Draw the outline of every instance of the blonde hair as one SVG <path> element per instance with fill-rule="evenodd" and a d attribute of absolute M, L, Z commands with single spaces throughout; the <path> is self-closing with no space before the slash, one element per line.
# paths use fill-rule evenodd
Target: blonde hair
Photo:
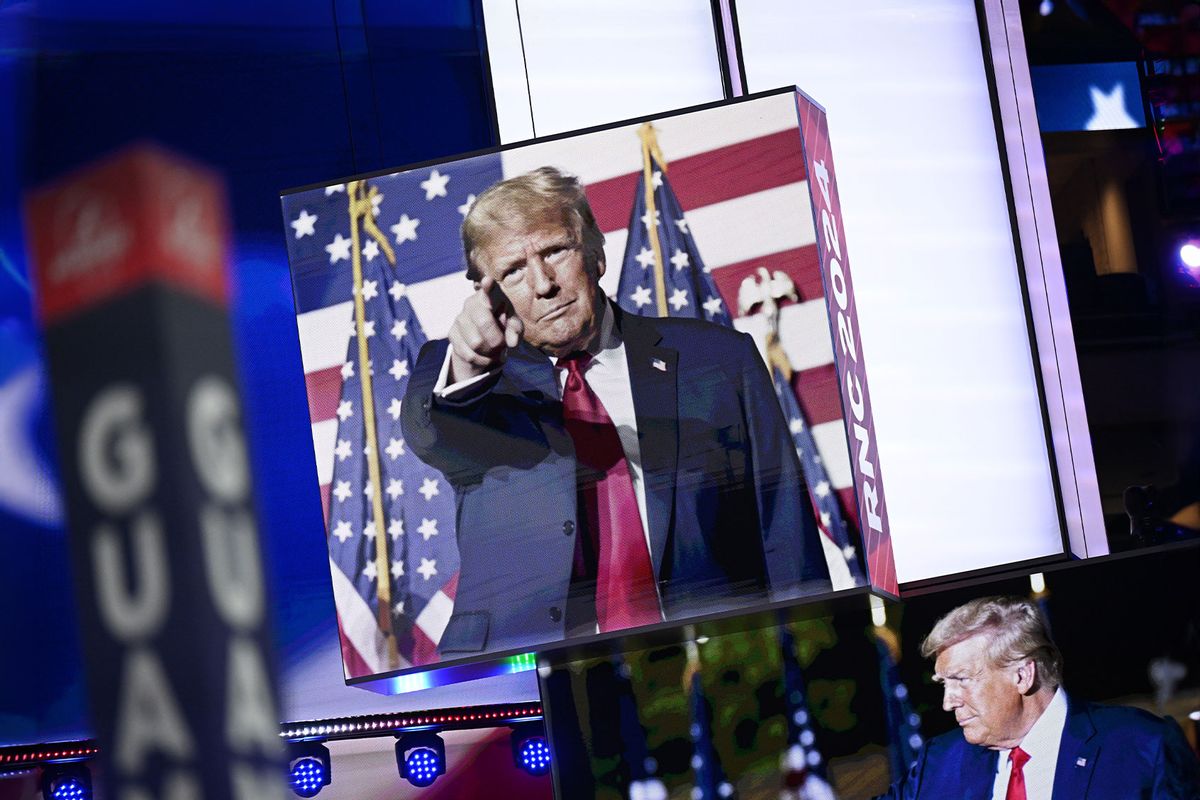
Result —
<path fill-rule="evenodd" d="M 496 232 L 504 228 L 523 227 L 541 221 L 560 221 L 574 232 L 582 246 L 587 264 L 591 267 L 603 259 L 604 234 L 600 231 L 579 179 L 550 166 L 544 166 L 530 172 L 498 182 L 487 189 L 472 204 L 463 222 L 461 232 L 469 280 L 479 280 L 482 275 L 475 258 L 477 250 L 485 245 Z"/>
<path fill-rule="evenodd" d="M 1036 603 L 1026 598 L 997 596 L 976 599 L 954 609 L 940 619 L 921 645 L 921 654 L 927 658 L 934 658 L 944 650 L 971 637 L 983 634 L 989 637 L 987 654 L 994 666 L 1006 666 L 1029 659 L 1036 663 L 1038 684 L 1053 689 L 1061 683 L 1062 655 L 1050 636 L 1048 625 Z"/>

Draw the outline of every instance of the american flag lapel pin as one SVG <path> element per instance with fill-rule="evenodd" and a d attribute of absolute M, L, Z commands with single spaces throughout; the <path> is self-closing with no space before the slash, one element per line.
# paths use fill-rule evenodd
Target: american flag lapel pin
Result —
<path fill-rule="evenodd" d="M 661 372 L 667 372 L 667 365 L 665 361 L 659 358 L 652 358 L 651 362 L 651 366 L 655 369 Z"/>
<path fill-rule="evenodd" d="M 1078 757 L 1075 763 L 1077 767 L 1085 767 L 1087 764 L 1087 759 L 1083 757 Z"/>

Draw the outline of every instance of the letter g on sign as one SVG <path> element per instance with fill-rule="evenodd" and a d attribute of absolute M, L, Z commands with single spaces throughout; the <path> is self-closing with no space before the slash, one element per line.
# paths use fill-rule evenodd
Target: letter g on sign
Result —
<path fill-rule="evenodd" d="M 89 496 L 98 507 L 109 514 L 116 515 L 132 509 L 142 503 L 153 491 L 156 480 L 156 466 L 152 432 L 143 419 L 144 401 L 141 391 L 129 384 L 117 384 L 100 391 L 88 406 L 82 422 L 78 445 L 78 458 L 82 481 Z"/>
<path fill-rule="evenodd" d="M 202 378 L 194 385 L 189 395 L 187 409 L 187 431 L 193 464 L 205 489 L 220 501 L 233 504 L 247 499 L 249 487 L 249 470 L 245 445 L 240 426 L 238 401 L 230 385 L 224 379 L 211 375 Z"/>

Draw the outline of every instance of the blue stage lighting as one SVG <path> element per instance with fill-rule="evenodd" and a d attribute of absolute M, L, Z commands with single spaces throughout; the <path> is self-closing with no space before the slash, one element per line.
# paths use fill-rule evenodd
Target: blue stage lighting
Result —
<path fill-rule="evenodd" d="M 525 740 L 521 746 L 520 754 L 521 766 L 524 770 L 533 775 L 542 775 L 548 773 L 550 766 L 550 750 L 547 742 L 544 737 L 536 736 Z"/>
<path fill-rule="evenodd" d="M 443 771 L 443 766 L 436 752 L 430 748 L 420 747 L 410 752 L 405 758 L 408 774 L 408 778 L 413 785 L 423 787 L 431 785 Z"/>
<path fill-rule="evenodd" d="M 289 746 L 289 769 L 288 780 L 293 792 L 300 797 L 309 798 L 316 796 L 322 788 L 331 782 L 331 758 L 327 747 L 319 742 L 296 742 Z"/>
<path fill-rule="evenodd" d="M 86 767 L 76 764 L 68 765 L 49 765 L 44 768 L 41 783 L 42 792 L 44 800 L 91 800 L 92 792 L 89 772 Z"/>
<path fill-rule="evenodd" d="M 89 796 L 89 792 L 82 782 L 74 777 L 69 777 L 56 783 L 51 793 L 52 800 L 85 800 Z"/>
<path fill-rule="evenodd" d="M 539 776 L 547 774 L 551 766 L 551 753 L 543 725 L 539 722 L 513 724 L 510 742 L 514 765 L 532 775 Z"/>
<path fill-rule="evenodd" d="M 429 732 L 406 733 L 397 737 L 396 754 L 400 775 L 414 786 L 421 788 L 430 786 L 438 777 L 446 772 L 445 744 L 439 735 Z"/>
<path fill-rule="evenodd" d="M 304 757 L 293 763 L 290 769 L 290 783 L 294 792 L 300 797 L 309 798 L 315 796 L 326 783 L 327 774 L 324 765 L 317 759 L 310 757 Z"/>

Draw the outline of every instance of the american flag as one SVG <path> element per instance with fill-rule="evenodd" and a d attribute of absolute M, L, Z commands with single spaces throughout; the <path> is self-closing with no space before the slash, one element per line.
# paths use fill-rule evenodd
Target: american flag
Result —
<path fill-rule="evenodd" d="M 728 325 L 734 324 L 729 307 L 719 292 L 691 234 L 688 220 L 655 151 L 650 126 L 641 128 L 646 166 L 637 181 L 617 296 L 618 303 L 629 312 L 651 316 L 691 317 Z M 771 367 L 777 394 L 790 428 L 819 527 L 825 537 L 822 542 L 836 588 L 866 583 L 842 508 L 846 492 L 839 498 L 824 466 L 823 459 L 793 387 L 778 366 Z M 646 174 L 651 180 L 651 203 L 647 205 Z M 812 335 L 828 339 L 828 329 L 817 330 Z M 746 288 L 739 286 L 736 298 L 744 296 Z M 733 308 L 742 311 L 745 304 L 738 301 Z"/>
<path fill-rule="evenodd" d="M 783 777 L 783 788 L 780 794 L 781 800 L 836 800 L 836 796 L 829 782 L 826 762 L 817 747 L 811 713 L 807 704 L 803 673 L 795 654 L 794 638 L 785 624 L 778 627 L 783 669 L 783 677 L 787 723 L 787 747 L 782 757 Z"/>
<path fill-rule="evenodd" d="M 725 774 L 713 742 L 711 708 L 703 690 L 701 672 L 697 669 L 691 672 L 689 702 L 691 714 L 690 734 L 693 746 L 693 754 L 691 764 L 694 774 L 693 788 L 690 796 L 692 800 L 725 800 L 736 797 L 736 790 Z"/>
<path fill-rule="evenodd" d="M 907 687 L 901 679 L 898 670 L 896 652 L 898 643 L 891 630 L 877 630 L 876 643 L 879 655 L 881 683 L 889 735 L 889 762 L 893 780 L 898 780 L 907 774 L 916 759 L 924 741 L 920 732 L 921 718 L 912 707 Z"/>
<path fill-rule="evenodd" d="M 629 780 L 627 800 L 667 800 L 668 794 L 665 785 L 657 775 L 658 769 L 657 761 L 650 755 L 645 730 L 641 724 L 628 663 L 619 655 L 613 658 L 613 672 L 618 701 L 619 731 L 622 747 L 622 759 L 628 772 Z"/>
<path fill-rule="evenodd" d="M 851 527 L 847 524 L 841 504 L 834 491 L 821 456 L 804 414 L 800 407 L 792 386 L 777 365 L 772 370 L 774 386 L 789 427 L 820 530 L 824 535 L 823 543 L 826 552 L 827 562 L 831 565 L 842 563 L 855 585 L 862 585 L 867 582 L 851 537 Z"/>
<path fill-rule="evenodd" d="M 628 236 L 617 297 L 620 306 L 633 313 L 654 316 L 680 316 L 703 319 L 727 325 L 731 324 L 731 318 L 688 230 L 688 222 L 662 168 L 653 156 L 648 156 L 653 190 L 653 210 L 647 207 L 644 174 L 638 178 L 628 230 Z M 657 288 L 656 261 L 662 265 L 662 292 Z"/>
<path fill-rule="evenodd" d="M 394 268 L 377 240 L 362 230 L 358 236 L 362 272 L 363 328 L 370 366 L 379 486 L 371 482 L 357 325 L 354 307 L 350 186 L 342 184 L 285 196 L 284 206 L 300 336 L 345 670 L 348 677 L 365 676 L 437 660 L 436 646 L 452 609 L 458 567 L 453 490 L 443 476 L 416 458 L 405 445 L 399 421 L 402 398 L 418 351 L 427 338 L 408 291 L 409 282 L 428 283 L 431 275 L 461 270 L 461 262 L 450 257 L 462 213 L 446 188 L 450 180 L 480 190 L 501 177 L 494 159 L 490 170 L 468 161 L 464 170 L 411 172 L 373 179 L 372 218 L 391 234 L 386 241 L 397 257 Z M 377 558 L 378 528 L 385 536 L 386 558 Z M 377 527 L 373 499 L 378 492 L 384 518 Z M 380 603 L 387 595 L 388 607 L 381 613 Z M 388 640 L 389 627 L 394 634 L 394 647 Z"/>
<path fill-rule="evenodd" d="M 689 260 L 703 251 L 705 268 L 726 313 L 732 315 L 741 281 L 761 267 L 787 272 L 798 287 L 800 301 L 781 309 L 780 340 L 796 373 L 792 381 L 835 494 L 851 520 L 857 519 L 846 439 L 794 101 L 786 94 L 655 121 L 658 139 L 672 156 L 669 168 L 673 187 L 687 202 Z M 428 338 L 444 338 L 473 286 L 466 278 L 458 228 L 473 198 L 497 180 L 550 164 L 580 177 L 604 235 L 607 268 L 600 287 L 617 299 L 634 198 L 643 169 L 637 126 L 623 126 L 369 179 L 377 191 L 374 219 L 396 252 L 394 268 L 379 254 L 368 257 L 369 240 L 359 242 L 366 279 L 379 281 L 370 314 L 391 313 L 375 319 L 372 346 L 379 424 L 390 425 L 391 397 L 379 395 L 383 385 L 402 394 L 405 377 L 389 382 L 393 359 L 412 359 L 419 330 Z M 344 394 L 342 371 L 356 353 L 351 267 L 347 245 L 351 230 L 344 184 L 287 194 L 283 203 L 319 484 L 328 522 L 341 425 L 337 412 Z M 453 505 L 449 486 L 433 473 L 439 492 L 427 501 L 419 491 L 425 479 L 404 480 L 404 494 L 394 499 L 407 514 L 405 571 L 412 602 L 413 663 L 427 663 L 451 613 L 455 587 Z M 331 562 L 348 675 L 356 677 L 386 671 L 384 640 L 371 599 L 377 592 L 359 592 L 369 551 L 350 559 L 330 529 Z M 768 322 L 761 314 L 734 317 L 734 326 L 752 333 L 764 348 Z M 409 319 L 404 351 L 373 352 L 387 344 L 393 324 Z M 427 540 L 414 534 L 425 518 L 436 519 L 438 533 Z M 426 579 L 418 571 L 422 557 L 436 560 L 437 574 Z M 405 287 L 400 301 L 385 292 L 395 282 Z M 391 439 L 381 430 L 378 437 L 385 447 Z"/>

